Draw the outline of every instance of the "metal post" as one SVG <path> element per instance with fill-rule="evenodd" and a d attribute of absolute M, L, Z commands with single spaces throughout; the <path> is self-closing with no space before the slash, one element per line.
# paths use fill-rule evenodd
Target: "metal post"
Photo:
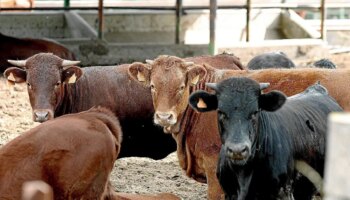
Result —
<path fill-rule="evenodd" d="M 247 0 L 246 5 L 247 3 L 246 7 L 247 5 L 246 12 L 246 42 L 249 42 L 250 40 L 250 21 L 251 5 L 251 0 Z"/>
<path fill-rule="evenodd" d="M 104 22 L 103 15 L 103 0 L 99 0 L 98 16 L 98 38 L 101 39 L 103 38 L 103 20 Z"/>
<path fill-rule="evenodd" d="M 215 53 L 215 27 L 216 19 L 217 1 L 215 0 L 210 0 L 210 36 L 209 49 L 209 53 L 212 55 L 216 54 Z"/>
<path fill-rule="evenodd" d="M 321 15 L 321 28 L 320 26 L 321 38 L 323 40 L 327 40 L 326 36 L 326 32 L 325 23 L 327 13 L 326 12 L 325 0 L 321 0 L 321 5 L 320 9 Z"/>
<path fill-rule="evenodd" d="M 64 8 L 69 8 L 70 6 L 70 0 L 64 0 Z"/>
<path fill-rule="evenodd" d="M 328 117 L 328 124 L 326 152 L 326 157 L 324 181 L 324 200 L 331 200 L 350 199 L 350 175 L 348 172 L 350 165 L 349 149 L 350 141 L 350 113 L 331 113 Z"/>
<path fill-rule="evenodd" d="M 180 43 L 180 34 L 181 30 L 179 29 L 181 29 L 180 25 L 181 27 L 181 23 L 182 7 L 182 0 L 177 0 L 176 3 L 176 28 L 175 43 L 178 44 Z"/>

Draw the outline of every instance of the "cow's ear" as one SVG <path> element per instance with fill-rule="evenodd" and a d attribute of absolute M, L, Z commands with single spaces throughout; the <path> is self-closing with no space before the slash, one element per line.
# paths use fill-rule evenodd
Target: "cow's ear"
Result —
<path fill-rule="evenodd" d="M 187 72 L 187 77 L 189 81 L 192 85 L 196 85 L 199 82 L 206 76 L 207 72 L 205 68 L 199 65 L 195 65 L 195 66 L 189 68 Z"/>
<path fill-rule="evenodd" d="M 276 91 L 272 91 L 270 92 L 265 94 L 261 94 L 259 98 L 259 107 L 264 110 L 271 112 L 275 111 L 282 107 L 285 102 L 287 98 L 282 92 Z"/>
<path fill-rule="evenodd" d="M 150 80 L 150 74 L 151 68 L 144 64 L 139 62 L 134 62 L 136 63 L 133 63 L 129 66 L 128 71 L 130 77 L 146 86 L 149 86 Z"/>
<path fill-rule="evenodd" d="M 10 67 L 4 71 L 4 75 L 8 82 L 8 83 L 12 85 L 16 83 L 22 83 L 26 81 L 26 71 L 23 69 L 16 67 Z"/>
<path fill-rule="evenodd" d="M 189 98 L 189 104 L 192 108 L 198 112 L 206 112 L 214 110 L 216 110 L 218 106 L 218 103 L 217 98 L 215 94 L 211 94 L 207 92 L 202 90 L 199 90 L 192 93 Z"/>
<path fill-rule="evenodd" d="M 64 70 L 62 72 L 62 82 L 69 83 L 74 83 L 82 76 L 83 72 L 81 68 L 76 66 L 69 66 L 71 67 L 64 68 Z"/>

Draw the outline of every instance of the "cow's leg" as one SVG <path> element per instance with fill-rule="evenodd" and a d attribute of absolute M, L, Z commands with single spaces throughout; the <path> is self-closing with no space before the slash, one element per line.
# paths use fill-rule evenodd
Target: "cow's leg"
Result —
<path fill-rule="evenodd" d="M 216 175 L 216 171 L 217 159 L 206 159 L 205 162 L 205 168 L 207 180 L 207 184 L 208 190 L 207 188 L 208 198 L 210 200 L 223 200 L 224 198 L 224 194 Z"/>

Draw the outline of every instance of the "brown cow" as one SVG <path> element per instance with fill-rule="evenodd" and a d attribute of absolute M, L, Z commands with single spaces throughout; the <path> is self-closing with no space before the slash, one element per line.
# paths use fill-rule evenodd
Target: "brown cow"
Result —
<path fill-rule="evenodd" d="M 131 80 L 128 74 L 128 65 L 99 67 L 89 67 L 81 69 L 75 65 L 79 62 L 68 61 L 47 53 L 41 53 L 31 57 L 26 60 L 16 61 L 9 61 L 13 64 L 23 68 L 13 67 L 6 70 L 4 74 L 10 82 L 15 83 L 27 82 L 30 101 L 33 111 L 33 117 L 34 121 L 45 121 L 64 114 L 77 112 L 89 109 L 91 106 L 100 105 L 109 108 L 118 116 L 122 126 L 124 136 L 120 157 L 131 156 L 144 156 L 159 159 L 176 150 L 176 144 L 170 135 L 164 135 L 162 131 L 159 127 L 154 126 L 152 119 L 154 111 L 151 95 L 149 90 Z M 238 62 L 236 57 L 229 55 L 221 55 L 217 56 L 207 56 L 188 58 L 188 60 L 193 60 L 198 63 L 205 62 L 212 63 L 216 60 L 221 62 L 221 68 L 238 68 L 236 64 Z"/>
<path fill-rule="evenodd" d="M 118 120 L 113 113 L 106 109 L 102 108 L 92 108 L 90 110 L 76 114 L 66 115 L 40 125 L 22 134 L 5 145 L 0 148 L 0 199 L 20 199 L 21 195 L 21 189 L 24 182 L 36 180 L 41 180 L 49 184 L 53 189 L 55 199 L 100 199 L 110 193 L 107 188 L 109 176 L 120 149 L 122 134 Z"/>
<path fill-rule="evenodd" d="M 209 199 L 221 199 L 222 192 L 216 177 L 216 168 L 218 156 L 221 145 L 217 125 L 217 112 L 199 113 L 194 112 L 188 105 L 188 95 L 192 92 L 199 89 L 206 90 L 204 82 L 216 82 L 232 76 L 245 76 L 263 82 L 270 82 L 269 90 L 277 89 L 290 96 L 294 94 L 299 93 L 319 80 L 328 89 L 331 96 L 346 110 L 350 110 L 350 102 L 349 104 L 350 94 L 346 91 L 350 90 L 347 80 L 350 80 L 350 70 L 310 69 L 277 69 L 255 70 L 250 71 L 244 70 L 221 70 L 215 69 L 207 65 L 195 65 L 174 56 L 162 56 L 152 61 L 148 59 L 148 64 L 134 63 L 129 67 L 129 73 L 134 79 L 151 88 L 155 110 L 154 118 L 154 122 L 162 126 L 165 132 L 171 133 L 177 142 L 177 152 L 181 168 L 185 170 L 187 175 L 201 182 L 207 182 L 208 186 L 208 195 Z"/>
<path fill-rule="evenodd" d="M 75 60 L 75 56 L 71 51 L 62 45 L 54 42 L 42 39 L 20 38 L 12 37 L 4 35 L 0 33 L 0 73 L 4 72 L 10 65 L 7 61 L 9 59 L 18 60 L 22 60 L 41 52 L 47 53 L 49 52 L 60 57 L 64 59 L 71 60 Z"/>

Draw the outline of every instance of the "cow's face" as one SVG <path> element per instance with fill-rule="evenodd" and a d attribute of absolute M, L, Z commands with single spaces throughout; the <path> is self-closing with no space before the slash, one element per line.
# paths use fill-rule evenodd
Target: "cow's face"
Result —
<path fill-rule="evenodd" d="M 186 62 L 179 58 L 172 56 L 161 56 L 153 61 L 148 60 L 147 64 L 137 63 L 133 63 L 129 68 L 129 74 L 136 80 L 151 88 L 153 103 L 155 109 L 154 120 L 155 123 L 164 127 L 164 132 L 177 132 L 179 128 L 179 120 L 188 106 L 188 100 L 190 89 L 190 85 L 195 85 L 205 76 L 206 72 L 204 67 L 195 65 L 191 62 Z"/>
<path fill-rule="evenodd" d="M 284 103 L 286 99 L 285 95 L 283 93 L 275 91 L 265 94 L 261 94 L 261 90 L 267 87 L 269 84 L 257 83 L 257 82 L 247 78 L 231 78 L 216 84 L 207 84 L 207 86 L 215 90 L 215 94 L 211 94 L 204 91 L 198 91 L 192 94 L 189 100 L 191 107 L 200 112 L 204 112 L 217 109 L 218 113 L 219 130 L 221 138 L 223 151 L 226 158 L 230 159 L 234 164 L 243 165 L 254 155 L 255 149 L 255 145 L 259 136 L 258 130 L 259 114 L 261 110 L 274 111 L 280 108 Z"/>
<path fill-rule="evenodd" d="M 33 120 L 37 122 L 42 122 L 54 118 L 54 112 L 64 95 L 64 84 L 73 83 L 82 75 L 82 71 L 79 67 L 71 66 L 79 63 L 79 61 L 72 61 L 64 60 L 50 53 L 39 53 L 25 60 L 13 61 L 15 60 L 9 60 L 10 63 L 18 67 L 14 67 L 8 68 L 4 73 L 9 83 L 13 84 L 26 82 L 29 98 L 33 113 Z"/>

